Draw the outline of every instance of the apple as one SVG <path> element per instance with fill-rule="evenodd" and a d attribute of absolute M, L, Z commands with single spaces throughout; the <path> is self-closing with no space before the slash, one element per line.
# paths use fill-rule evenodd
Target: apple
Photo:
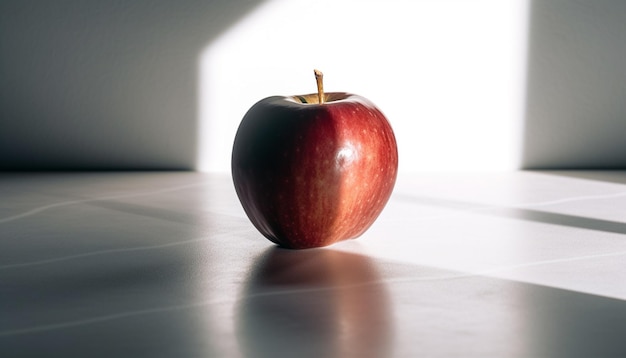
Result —
<path fill-rule="evenodd" d="M 315 70 L 318 92 L 313 94 L 290 96 L 274 96 L 263 99 L 252 106 L 242 119 L 234 140 L 231 165 L 234 187 L 245 212 L 252 223 L 267 239 L 285 248 L 302 249 L 326 246 L 340 241 L 360 237 L 374 222 L 388 201 L 396 181 L 398 164 L 398 154 L 395 136 L 387 119 L 373 103 L 360 96 L 342 92 L 323 93 L 322 72 Z"/>

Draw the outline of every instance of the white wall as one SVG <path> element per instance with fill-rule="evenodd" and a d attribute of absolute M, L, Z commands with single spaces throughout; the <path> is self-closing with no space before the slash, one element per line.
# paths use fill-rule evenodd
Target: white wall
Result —
<path fill-rule="evenodd" d="M 526 113 L 523 166 L 531 168 L 626 168 L 626 1 L 618 0 L 549 0 L 535 0 L 532 7 L 530 21 L 530 41 L 527 115 Z"/>
<path fill-rule="evenodd" d="M 327 90 L 355 92 L 371 99 L 386 113 L 399 138 L 401 171 L 440 170 L 505 170 L 526 167 L 626 167 L 625 114 L 626 3 L 619 0 L 454 0 L 324 0 L 312 2 L 302 0 L 214 1 L 192 0 L 110 0 L 2 0 L 0 4 L 0 169 L 161 169 L 192 168 L 214 171 L 229 171 L 230 148 L 239 119 L 254 102 L 268 95 L 314 92 L 312 68 L 324 70 Z"/>
<path fill-rule="evenodd" d="M 526 51 L 527 2 L 523 0 L 399 0 L 381 1 L 345 0 L 341 1 L 271 0 L 239 21 L 206 49 L 201 58 L 200 150 L 199 169 L 211 171 L 222 171 L 230 169 L 229 154 L 239 121 L 251 105 L 265 96 L 304 94 L 316 91 L 312 68 L 318 68 L 325 73 L 325 90 L 330 91 L 347 91 L 368 97 L 387 115 L 397 135 L 400 157 L 400 171 L 445 170 L 503 170 L 519 168 L 523 109 Z"/>
<path fill-rule="evenodd" d="M 0 5 L 0 169 L 166 169 L 193 168 L 197 157 L 198 97 L 198 75 L 197 60 L 203 48 L 233 22 L 255 7 L 259 1 L 231 0 L 132 0 L 1 0 Z"/>

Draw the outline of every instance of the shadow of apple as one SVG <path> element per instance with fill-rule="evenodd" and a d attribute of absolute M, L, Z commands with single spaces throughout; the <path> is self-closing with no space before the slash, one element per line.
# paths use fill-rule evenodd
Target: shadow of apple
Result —
<path fill-rule="evenodd" d="M 365 256 L 326 249 L 316 249 L 297 251 L 273 247 L 257 259 L 245 288 L 238 312 L 237 331 L 243 354 L 248 357 L 274 357 L 281 356 L 314 357 L 385 357 L 390 355 L 392 332 L 392 320 L 390 314 L 389 298 L 385 285 L 381 280 L 373 262 Z"/>

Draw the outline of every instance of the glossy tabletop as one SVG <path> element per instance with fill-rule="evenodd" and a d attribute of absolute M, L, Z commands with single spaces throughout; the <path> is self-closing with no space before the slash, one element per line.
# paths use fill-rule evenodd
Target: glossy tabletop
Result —
<path fill-rule="evenodd" d="M 254 229 L 241 209 L 228 175 L 181 172 L 151 173 L 6 173 L 0 175 L 0 357 L 611 357 L 626 357 L 626 172 L 522 172 L 417 174 L 400 176 L 392 198 L 376 223 L 361 238 L 320 249 L 294 251 L 277 248 Z"/>

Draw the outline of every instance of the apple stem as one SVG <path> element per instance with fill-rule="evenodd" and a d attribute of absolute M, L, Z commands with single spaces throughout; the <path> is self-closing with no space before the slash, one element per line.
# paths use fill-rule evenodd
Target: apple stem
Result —
<path fill-rule="evenodd" d="M 316 80 L 318 92 L 318 98 L 319 104 L 323 104 L 324 102 L 323 78 L 323 74 L 320 70 L 314 69 L 314 73 Z"/>

